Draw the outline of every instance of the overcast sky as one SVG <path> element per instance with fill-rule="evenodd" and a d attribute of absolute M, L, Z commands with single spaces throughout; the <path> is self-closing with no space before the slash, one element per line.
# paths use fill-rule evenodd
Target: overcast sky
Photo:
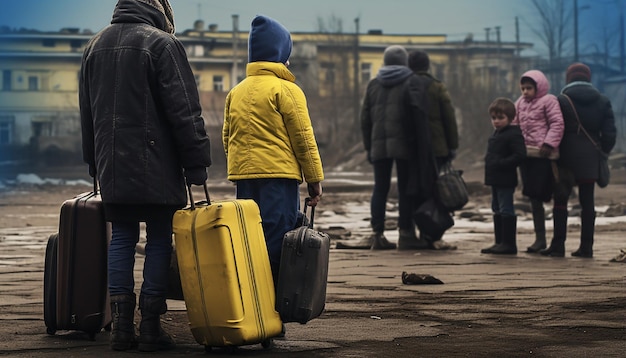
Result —
<path fill-rule="evenodd" d="M 275 18 L 291 31 L 317 31 L 318 19 L 327 20 L 334 16 L 343 21 L 343 32 L 355 32 L 355 18 L 360 18 L 360 32 L 364 33 L 371 29 L 378 29 L 388 34 L 447 34 L 450 41 L 461 39 L 471 32 L 476 40 L 485 39 L 485 28 L 491 28 L 491 38 L 495 40 L 494 27 L 500 26 L 502 41 L 515 41 L 515 17 L 519 17 L 521 41 L 528 42 L 538 41 L 528 25 L 537 23 L 531 1 L 493 0 L 280 0 L 170 0 L 174 10 L 177 32 L 192 28 L 195 20 L 202 19 L 206 26 L 216 23 L 221 30 L 232 30 L 232 14 L 239 15 L 239 30 L 247 31 L 252 18 L 257 14 L 263 14 Z M 116 0 L 1 0 L 3 7 L 0 16 L 0 25 L 16 28 L 22 27 L 44 31 L 57 31 L 64 27 L 74 27 L 96 31 L 109 24 Z M 616 22 L 619 2 L 624 4 L 625 0 L 578 0 L 580 11 L 581 42 L 594 43 L 602 24 L 608 21 Z"/>

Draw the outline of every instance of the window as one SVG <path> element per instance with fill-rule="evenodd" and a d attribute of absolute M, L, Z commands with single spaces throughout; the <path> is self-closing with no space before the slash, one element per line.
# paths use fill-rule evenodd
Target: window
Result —
<path fill-rule="evenodd" d="M 324 62 L 320 65 L 323 71 L 323 79 L 326 84 L 334 84 L 335 80 L 335 64 L 330 62 Z"/>
<path fill-rule="evenodd" d="M 216 75 L 214 76 L 213 77 L 213 90 L 216 92 L 223 92 L 224 90 L 223 76 Z"/>
<path fill-rule="evenodd" d="M 29 76 L 28 79 L 28 90 L 31 91 L 38 91 L 39 89 L 39 80 L 37 76 Z"/>
<path fill-rule="evenodd" d="M 13 116 L 0 116 L 0 144 L 12 144 L 12 137 L 14 121 Z"/>
<path fill-rule="evenodd" d="M 3 70 L 2 75 L 2 90 L 5 91 L 10 91 L 12 86 L 12 72 L 9 70 Z"/>
<path fill-rule="evenodd" d="M 361 63 L 361 83 L 367 83 L 370 81 L 371 77 L 371 67 L 372 67 L 371 63 Z"/>

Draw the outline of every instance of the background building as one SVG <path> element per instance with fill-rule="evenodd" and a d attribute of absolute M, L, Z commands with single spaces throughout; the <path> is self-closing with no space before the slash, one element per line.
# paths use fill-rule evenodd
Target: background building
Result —
<path fill-rule="evenodd" d="M 430 53 L 432 74 L 446 83 L 457 109 L 459 124 L 463 136 L 473 138 L 471 142 L 461 143 L 467 150 L 482 154 L 484 142 L 492 130 L 484 110 L 495 96 L 518 97 L 518 75 L 530 66 L 532 59 L 520 57 L 520 52 L 533 46 L 529 43 L 501 42 L 497 28 L 493 39 L 488 35 L 480 41 L 469 36 L 463 41 L 449 42 L 444 34 L 385 34 L 379 30 L 371 30 L 366 33 L 315 33 L 293 32 L 292 37 L 294 44 L 290 67 L 307 96 L 310 111 L 325 164 L 334 165 L 348 160 L 361 151 L 359 118 L 360 102 L 368 81 L 374 77 L 382 65 L 383 50 L 390 45 L 403 45 L 409 50 L 420 49 Z M 82 50 L 93 34 L 70 27 L 53 33 L 32 31 L 12 31 L 5 29 L 0 34 L 0 74 L 2 78 L 2 90 L 0 94 L 0 163 L 5 167 L 18 164 L 43 166 L 81 164 L 80 127 L 77 92 Z M 245 77 L 245 66 L 247 62 L 247 32 L 238 31 L 238 17 L 233 15 L 233 31 L 220 31 L 215 25 L 197 21 L 192 28 L 176 34 L 185 46 L 200 91 L 204 117 L 214 148 L 215 165 L 219 167 L 224 161 L 220 139 L 224 99 L 229 90 Z"/>

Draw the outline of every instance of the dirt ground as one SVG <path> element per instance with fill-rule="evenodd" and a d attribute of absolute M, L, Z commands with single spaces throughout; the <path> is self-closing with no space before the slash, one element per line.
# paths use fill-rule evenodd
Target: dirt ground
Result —
<path fill-rule="evenodd" d="M 515 257 L 492 257 L 479 254 L 480 249 L 490 243 L 490 229 L 453 229 L 446 237 L 460 246 L 458 250 L 447 252 L 422 251 L 416 252 L 353 250 L 331 250 L 331 258 L 326 310 L 321 317 L 304 325 L 288 323 L 286 338 L 274 340 L 274 349 L 264 351 L 259 345 L 243 347 L 237 350 L 213 349 L 213 355 L 309 357 L 623 357 L 626 353 L 626 265 L 608 262 L 610 258 L 626 247 L 624 239 L 625 221 L 618 221 L 598 228 L 595 258 L 581 259 L 569 257 L 577 242 L 577 226 L 569 227 L 572 239 L 568 244 L 568 257 L 560 260 L 520 253 Z M 81 332 L 59 332 L 54 336 L 46 336 L 42 313 L 42 291 L 43 253 L 46 235 L 58 225 L 58 209 L 63 201 L 90 187 L 51 186 L 18 186 L 0 192 L 0 295 L 0 355 L 21 357 L 92 356 L 126 357 L 139 352 L 115 353 L 109 350 L 107 334 L 99 334 L 94 341 L 88 341 Z M 203 347 L 197 344 L 190 332 L 184 305 L 179 301 L 171 301 L 163 322 L 166 329 L 175 336 L 178 346 L 176 350 L 155 355 L 205 355 Z M 350 211 L 354 203 L 363 203 L 369 200 L 369 190 L 349 190 L 328 184 L 322 204 L 324 211 L 340 216 Z M 609 188 L 597 191 L 597 205 L 607 205 L 626 201 L 626 181 L 622 171 L 613 174 L 615 182 Z M 443 285 L 402 285 L 398 277 L 404 271 L 432 274 L 444 281 Z M 532 232 L 522 230 L 518 238 L 520 252 L 532 242 Z M 321 213 L 316 221 L 323 229 L 337 224 Z M 25 264 L 19 250 L 28 250 L 36 258 Z M 12 241 L 18 237 L 33 238 L 21 248 Z M 478 206 L 488 205 L 488 196 L 473 197 Z M 480 174 L 468 172 L 465 180 L 478 182 Z M 215 190 L 217 196 L 229 196 L 230 189 Z"/>

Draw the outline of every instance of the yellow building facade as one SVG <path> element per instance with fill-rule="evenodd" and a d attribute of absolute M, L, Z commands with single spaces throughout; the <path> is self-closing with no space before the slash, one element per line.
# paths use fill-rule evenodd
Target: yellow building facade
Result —
<path fill-rule="evenodd" d="M 30 32 L 0 32 L 0 73 L 2 86 L 0 90 L 0 162 L 27 158 L 33 154 L 51 151 L 50 155 L 80 152 L 80 128 L 78 108 L 78 80 L 83 49 L 93 34 L 75 29 L 63 29 L 56 33 Z M 296 76 L 296 80 L 312 102 L 323 104 L 325 100 L 342 98 L 351 104 L 355 112 L 368 80 L 374 77 L 382 65 L 382 53 L 388 45 L 404 45 L 408 50 L 421 49 L 430 54 L 433 74 L 447 82 L 458 81 L 459 66 L 471 69 L 471 75 L 480 81 L 489 81 L 488 74 L 507 77 L 507 82 L 516 75 L 514 66 L 520 50 L 532 46 L 528 44 L 463 41 L 458 43 L 448 42 L 445 35 L 389 35 L 376 31 L 362 34 L 292 33 L 293 49 L 289 67 Z M 201 94 L 204 116 L 208 126 L 221 126 L 224 95 L 244 77 L 247 60 L 247 32 L 218 31 L 214 26 L 205 27 L 199 20 L 193 28 L 177 35 L 185 47 Z"/>

